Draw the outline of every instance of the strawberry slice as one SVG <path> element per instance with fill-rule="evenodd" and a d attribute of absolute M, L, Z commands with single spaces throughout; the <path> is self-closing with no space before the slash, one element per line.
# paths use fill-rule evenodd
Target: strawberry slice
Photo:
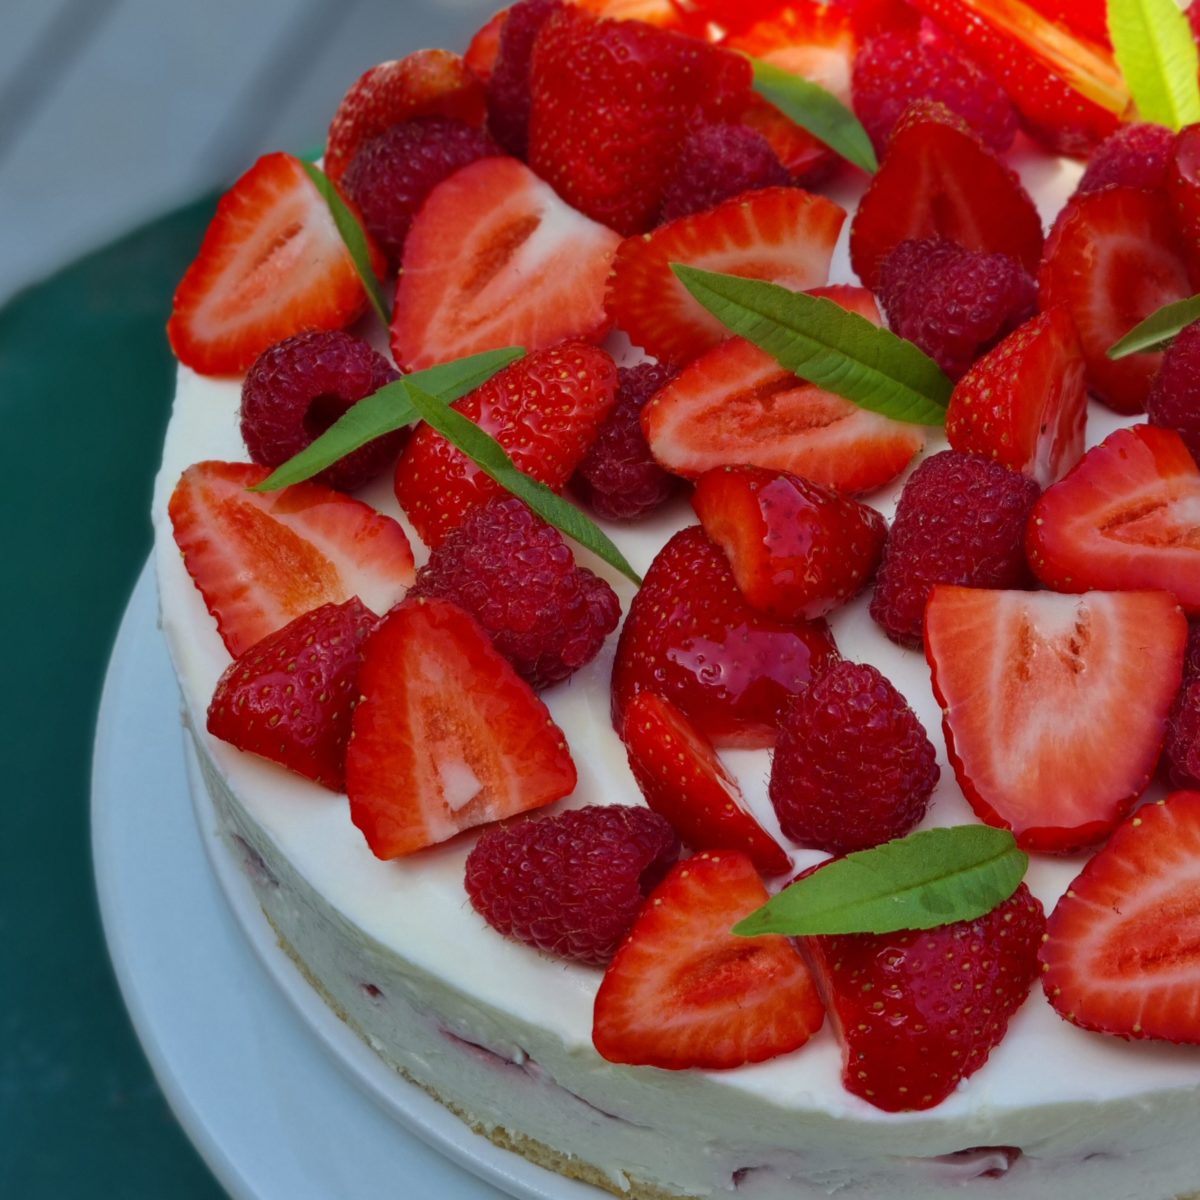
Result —
<path fill-rule="evenodd" d="M 772 1058 L 801 1048 L 819 1028 L 825 1015 L 812 978 L 797 950 L 780 934 L 744 939 L 729 932 L 733 925 L 766 902 L 768 895 L 750 860 L 737 852 L 706 852 L 675 866 L 651 896 L 605 973 L 595 1000 L 593 1042 L 600 1055 L 611 1062 L 655 1066 L 666 1069 L 727 1069 Z"/>
<path fill-rule="evenodd" d="M 533 351 L 572 338 L 600 341 L 611 327 L 604 306 L 605 284 L 620 239 L 613 232 L 570 209 L 547 184 L 514 158 L 484 158 L 460 170 L 432 189 L 408 232 L 390 331 L 395 360 L 410 371 L 484 351 L 514 345 Z"/>
<path fill-rule="evenodd" d="M 345 772 L 351 817 L 378 859 L 392 859 L 441 842 L 463 830 L 553 803 L 574 790 L 577 772 L 563 736 L 538 697 L 493 646 L 474 618 L 446 600 L 416 599 L 397 606 L 368 640 L 359 679 L 360 701 L 354 712 Z"/>
<path fill-rule="evenodd" d="M 1165 187 L 1176 229 L 1180 235 L 1193 287 L 1200 287 L 1200 125 L 1189 125 L 1178 133 L 1168 166 Z M 1195 13 L 1200 14 L 1200 8 L 1194 8 Z"/>
<path fill-rule="evenodd" d="M 747 855 L 757 869 L 768 875 L 787 872 L 792 861 L 779 844 L 765 831 L 746 806 L 740 788 L 722 764 L 710 742 L 669 701 L 647 690 L 636 694 L 627 708 L 622 733 L 631 769 L 648 806 L 668 820 L 685 843 L 697 850 L 733 849 Z"/>
<path fill-rule="evenodd" d="M 1021 326 L 981 359 L 955 386 L 946 417 L 946 432 L 953 449 L 984 455 L 1035 480 L 1043 489 L 1063 477 L 1083 455 L 1087 408 L 1084 359 L 1070 316 L 1064 307 L 1056 307 Z"/>
<path fill-rule="evenodd" d="M 656 557 L 630 607 L 616 650 L 612 683 L 613 718 L 616 730 L 624 729 L 627 709 L 636 694 L 646 689 L 671 701 L 698 730 L 718 746 L 764 747 L 774 743 L 779 715 L 789 699 L 838 653 L 825 622 L 786 623 L 752 609 L 739 592 L 727 560 L 699 526 L 688 527 L 673 536 Z"/>
<path fill-rule="evenodd" d="M 1187 624 L 1174 599 L 1165 592 L 1089 592 L 1079 596 L 938 586 L 933 590 L 925 612 L 925 644 L 949 753 L 960 787 L 982 821 L 1012 830 L 1023 848 L 1051 852 L 1070 851 L 1102 840 L 1124 816 L 1149 783 L 1162 746 L 1169 709 L 1180 682 Z"/>
<path fill-rule="evenodd" d="M 1200 615 L 1200 470 L 1177 432 L 1146 424 L 1116 431 L 1089 452 L 1061 482 L 1046 491 L 1032 510 L 1026 538 L 1026 551 L 1032 569 L 1045 585 L 1061 592 L 1082 592 L 1093 588 L 1117 590 L 1161 589 L 1172 592 L 1187 612 Z"/>
<path fill-rule="evenodd" d="M 516 362 L 451 406 L 490 433 L 508 452 L 519 469 L 557 491 L 564 487 L 598 432 L 615 400 L 617 373 L 611 358 L 601 349 L 582 343 L 568 343 L 533 353 Z M 423 541 L 433 549 L 476 506 L 502 494 L 502 489 L 438 433 L 422 423 L 412 434 L 396 467 L 394 483 L 396 497 Z"/>
<path fill-rule="evenodd" d="M 898 476 L 925 442 L 921 428 L 876 414 L 794 376 L 763 351 L 740 338 L 732 338 L 697 358 L 645 406 L 641 424 L 656 460 L 671 471 L 691 479 L 719 466 L 746 464 L 795 474 L 840 491 L 856 493 L 877 489 Z M 863 289 L 837 286 L 813 291 L 880 325 L 881 319 L 873 297 Z"/>
<path fill-rule="evenodd" d="M 1047 938 L 1040 952 L 1046 997 L 1063 1018 L 1083 1028 L 1128 1039 L 1154 1039 L 1200 1045 L 1200 956 L 1194 931 L 1200 923 L 1200 792 L 1184 791 L 1142 808 L 1115 831 L 1111 839 L 1087 864 L 1058 903 L 1048 921 Z"/>
<path fill-rule="evenodd" d="M 1039 273 L 1039 304 L 1044 311 L 1062 303 L 1069 311 L 1076 327 L 1087 366 L 1087 380 L 1092 393 L 1116 412 L 1131 414 L 1143 411 L 1149 387 L 1161 363 L 1161 352 L 1136 354 L 1113 362 L 1106 352 L 1135 325 L 1165 305 L 1188 297 L 1191 293 L 1182 247 L 1172 231 L 1170 209 L 1162 194 L 1125 187 L 1112 187 L 1073 198 L 1060 214 L 1046 244 L 1045 257 Z"/>
<path fill-rule="evenodd" d="M 500 51 L 501 34 L 508 14 L 508 7 L 500 10 L 474 34 L 463 57 L 464 63 L 470 72 L 486 86 L 489 82 Z"/>
<path fill-rule="evenodd" d="M 1107 0 L 1028 0 L 1029 5 L 1049 21 L 1065 29 L 1075 36 L 1111 50 L 1112 44 L 1107 22 Z"/>
<path fill-rule="evenodd" d="M 263 157 L 223 195 L 196 257 L 177 288 L 167 330 L 172 349 L 182 363 L 204 374 L 231 374 L 246 370 L 266 347 L 302 331 L 344 328 L 362 313 L 368 301 L 362 283 L 325 202 L 295 157 L 278 152 Z M 383 270 L 382 256 L 372 247 L 376 270 Z"/>
<path fill-rule="evenodd" d="M 340 102 L 329 129 L 323 167 L 330 179 L 339 182 L 361 144 L 396 124 L 423 117 L 441 116 L 480 126 L 487 116 L 484 86 L 458 55 L 442 49 L 423 49 L 398 60 L 387 61 L 369 69 L 351 87 Z"/>
<path fill-rule="evenodd" d="M 845 217 L 844 209 L 824 198 L 790 186 L 761 189 L 726 201 L 710 210 L 670 221 L 645 237 L 627 238 L 617 250 L 607 296 L 608 312 L 633 341 L 659 360 L 682 365 L 728 338 L 728 330 L 696 301 L 672 272 L 671 265 L 680 263 L 711 271 L 770 280 L 797 290 L 821 286 L 826 282 L 833 249 Z"/>
<path fill-rule="evenodd" d="M 885 158 L 862 200 L 851 225 L 850 248 L 853 267 L 867 287 L 878 287 L 880 264 L 893 248 L 905 240 L 941 238 L 983 253 L 1004 253 L 1021 262 L 1031 274 L 1037 269 L 1043 246 L 1042 224 L 1034 203 L 1016 175 L 961 119 L 942 104 L 920 100 L 909 107 L 894 128 Z"/>
<path fill-rule="evenodd" d="M 402 597 L 414 578 L 413 558 L 406 534 L 397 522 L 341 492 L 309 481 L 268 493 L 249 492 L 272 472 L 260 465 L 206 461 L 187 468 L 176 486 L 167 508 L 186 569 L 201 592 L 230 654 L 235 658 L 300 615 L 325 604 L 341 604 L 356 594 L 374 613 L 383 614 Z"/>

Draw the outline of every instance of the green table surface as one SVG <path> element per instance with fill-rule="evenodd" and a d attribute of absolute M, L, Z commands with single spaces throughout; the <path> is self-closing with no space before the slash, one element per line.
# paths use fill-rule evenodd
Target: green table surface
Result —
<path fill-rule="evenodd" d="M 140 1050 L 119 996 L 102 935 L 95 896 L 89 837 L 89 780 L 93 731 L 105 666 L 123 608 L 151 544 L 149 498 L 173 391 L 173 364 L 163 331 L 174 285 L 193 256 L 212 207 L 207 201 L 163 218 L 23 293 L 0 312 L 0 413 L 5 463 L 0 468 L 0 508 L 6 527 L 0 739 L 5 785 L 0 814 L 0 1196 L 23 1200 L 213 1198 L 222 1194 L 169 1112 Z"/>

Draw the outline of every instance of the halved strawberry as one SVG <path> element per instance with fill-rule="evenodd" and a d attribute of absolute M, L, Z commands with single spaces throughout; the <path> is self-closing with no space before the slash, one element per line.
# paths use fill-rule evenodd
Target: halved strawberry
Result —
<path fill-rule="evenodd" d="M 925 442 L 922 428 L 878 415 L 794 376 L 763 351 L 740 338 L 733 338 L 697 358 L 648 403 L 642 414 L 643 429 L 655 458 L 671 471 L 692 479 L 715 467 L 744 464 L 796 474 L 845 493 L 868 492 L 897 478 Z M 873 298 L 866 290 L 842 286 L 813 290 L 878 324 L 882 321 Z"/>
<path fill-rule="evenodd" d="M 955 386 L 946 417 L 946 430 L 951 446 L 957 450 L 981 454 L 1034 479 L 1044 488 L 1059 480 L 1083 455 L 1087 407 L 1084 360 L 1070 315 L 1061 305 L 1028 321 L 977 362 Z"/>
<path fill-rule="evenodd" d="M 222 196 L 197 255 L 178 286 L 167 330 L 172 348 L 181 362 L 204 374 L 232 374 L 246 370 L 266 347 L 302 331 L 344 328 L 360 315 L 368 302 L 364 288 L 327 205 L 295 157 L 281 153 L 265 155 Z M 377 270 L 384 263 L 375 250 Z"/>
<path fill-rule="evenodd" d="M 565 343 L 523 357 L 451 406 L 486 430 L 504 447 L 521 470 L 556 490 L 565 486 L 614 403 L 617 375 L 612 359 L 601 349 L 582 343 Z M 413 432 L 398 463 L 394 479 L 395 495 L 422 539 L 430 548 L 436 547 L 473 507 L 503 493 L 501 488 L 439 434 L 423 423 Z"/>
<path fill-rule="evenodd" d="M 778 874 L 791 869 L 791 859 L 746 807 L 740 788 L 719 759 L 711 743 L 687 719 L 673 703 L 650 691 L 641 691 L 630 701 L 621 731 L 631 769 L 648 806 L 668 820 L 685 843 L 697 850 L 735 850 L 744 853 L 763 874 Z"/>
<path fill-rule="evenodd" d="M 1040 951 L 1046 997 L 1063 1018 L 1083 1028 L 1127 1039 L 1153 1039 L 1200 1045 L 1200 957 L 1195 932 L 1200 920 L 1200 792 L 1184 791 L 1142 808 L 1115 831 L 1108 843 L 1090 860 L 1059 901 L 1049 919 L 1046 940 Z"/>
<path fill-rule="evenodd" d="M 422 49 L 399 60 L 387 61 L 369 69 L 352 85 L 339 104 L 329 129 L 323 167 L 330 180 L 339 181 L 361 144 L 397 123 L 430 116 L 442 116 L 481 126 L 487 114 L 483 84 L 458 55 L 443 49 Z"/>
<path fill-rule="evenodd" d="M 1045 585 L 1061 592 L 1082 592 L 1093 588 L 1116 590 L 1160 589 L 1172 592 L 1187 612 L 1200 615 L 1200 470 L 1178 433 L 1148 424 L 1117 430 L 1089 452 L 1063 480 L 1045 492 L 1032 510 L 1026 538 L 1026 551 L 1032 569 Z"/>
<path fill-rule="evenodd" d="M 569 208 L 546 183 L 516 159 L 495 157 L 480 160 L 456 172 L 431 191 L 408 231 L 391 327 L 392 350 L 399 365 L 413 371 L 485 350 L 517 345 L 533 351 L 572 338 L 600 341 L 611 326 L 604 306 L 605 284 L 619 240 L 618 235 Z"/>
<path fill-rule="evenodd" d="M 651 895 L 628 936 L 607 968 L 595 1000 L 593 1041 L 598 1052 L 609 1061 L 673 1069 L 727 1069 L 776 1057 L 802 1047 L 819 1028 L 825 1015 L 816 988 L 802 958 L 787 939 L 777 934 L 745 939 L 729 932 L 733 925 L 766 902 L 768 895 L 750 860 L 737 852 L 706 852 L 677 865 Z"/>
<path fill-rule="evenodd" d="M 1184 127 L 1177 136 L 1166 174 L 1166 194 L 1189 268 L 1189 275 L 1193 287 L 1200 287 L 1200 123 Z M 1200 6 L 1192 10 L 1200 15 Z"/>
<path fill-rule="evenodd" d="M 881 261 L 901 242 L 914 239 L 942 238 L 974 251 L 1009 254 L 1032 273 L 1036 270 L 1043 247 L 1042 224 L 1034 203 L 1014 172 L 961 119 L 942 104 L 920 100 L 909 107 L 894 128 L 884 160 L 860 204 L 851 226 L 850 247 L 852 264 L 866 287 L 877 287 Z"/>
<path fill-rule="evenodd" d="M 1044 311 L 1061 304 L 1068 309 L 1080 338 L 1091 392 L 1120 414 L 1142 412 L 1150 385 L 1161 362 L 1161 352 L 1136 354 L 1117 361 L 1110 360 L 1106 352 L 1135 325 L 1165 305 L 1192 294 L 1181 245 L 1172 230 L 1169 206 L 1161 194 L 1127 187 L 1112 187 L 1072 198 L 1060 214 L 1047 241 L 1039 278 L 1039 304 Z"/>
<path fill-rule="evenodd" d="M 797 290 L 816 287 L 826 283 L 833 249 L 845 217 L 844 209 L 824 198 L 789 186 L 763 189 L 727 200 L 713 209 L 671 221 L 645 236 L 625 239 L 617 250 L 606 301 L 609 314 L 633 342 L 661 361 L 682 365 L 729 337 L 728 330 L 692 297 L 670 268 L 676 262 L 711 271 L 773 281 Z"/>
<path fill-rule="evenodd" d="M 684 22 L 684 4 L 675 0 L 568 0 L 572 3 L 596 16 L 622 21 L 637 21 L 650 25 L 665 28 L 679 28 Z"/>
<path fill-rule="evenodd" d="M 1174 599 L 1165 592 L 1089 592 L 1079 596 L 938 586 L 932 591 L 925 613 L 925 645 L 935 692 L 941 706 L 947 747 L 960 787 L 982 821 L 1012 830 L 1023 848 L 1052 852 L 1071 851 L 1103 839 L 1126 814 L 1149 783 L 1162 746 L 1169 708 L 1180 683 L 1187 624 Z"/>
<path fill-rule="evenodd" d="M 466 829 L 547 805 L 569 794 L 576 785 L 576 770 L 564 738 L 542 702 L 499 653 L 474 619 L 447 600 L 415 599 L 394 608 L 366 644 L 346 764 L 346 781 L 351 817 L 377 858 L 392 859 L 443 841 Z"/>
<path fill-rule="evenodd" d="M 1111 37 L 1107 22 L 1107 0 L 1029 0 L 1029 5 L 1049 21 L 1067 30 L 1072 34 L 1111 50 Z"/>
<path fill-rule="evenodd" d="M 168 511 L 185 566 L 204 598 L 228 650 L 235 658 L 300 615 L 325 604 L 340 604 L 356 594 L 374 613 L 383 614 L 402 597 L 414 578 L 413 558 L 407 537 L 399 523 L 341 492 L 309 481 L 266 493 L 248 491 L 272 473 L 267 466 L 209 461 L 190 466 L 182 475 L 170 499 Z"/>
<path fill-rule="evenodd" d="M 508 13 L 508 8 L 504 8 L 495 13 L 473 36 L 463 57 L 465 65 L 473 75 L 486 85 L 490 80 L 500 49 L 500 38 Z"/>

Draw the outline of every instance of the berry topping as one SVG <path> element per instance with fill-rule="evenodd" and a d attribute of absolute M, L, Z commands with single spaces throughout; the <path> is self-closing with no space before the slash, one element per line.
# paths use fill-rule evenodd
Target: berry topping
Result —
<path fill-rule="evenodd" d="M 1133 123 L 1122 127 L 1100 144 L 1089 158 L 1087 168 L 1076 190 L 1080 194 L 1098 191 L 1110 186 L 1125 186 L 1148 190 L 1159 190 L 1164 186 L 1176 136 L 1165 126 L 1149 123 Z"/>
<path fill-rule="evenodd" d="M 1036 311 L 1036 290 L 1032 279 L 1017 261 L 1001 253 L 987 254 L 962 248 L 946 240 L 908 240 L 895 247 L 880 263 L 879 297 L 893 331 L 915 343 L 935 360 L 953 380 L 962 377 L 982 351 L 991 347 Z"/>
<path fill-rule="evenodd" d="M 562 734 L 537 696 L 497 651 L 479 625 L 459 607 L 440 599 L 421 599 L 403 603 L 391 611 L 368 641 L 359 678 L 360 701 L 354 712 L 345 772 L 351 817 L 377 858 L 392 859 L 443 841 L 466 829 L 547 805 L 571 793 L 576 783 L 576 770 Z"/>
<path fill-rule="evenodd" d="M 828 936 L 805 939 L 811 960 L 828 1000 L 844 1053 L 843 1085 L 885 1112 L 928 1110 L 948 1098 L 962 1081 L 978 1071 L 1005 1035 L 1009 1021 L 1024 1002 L 1038 972 L 1037 953 L 1046 925 L 1041 903 L 1021 884 L 1012 897 L 982 917 L 922 931 Z"/>
<path fill-rule="evenodd" d="M 590 965 L 603 966 L 611 959 L 649 895 L 678 857 L 679 841 L 667 820 L 643 807 L 595 805 L 485 830 L 466 860 L 465 888 L 473 906 L 497 932 L 553 955 Z"/>
<path fill-rule="evenodd" d="M 243 652 L 222 674 L 207 712 L 207 731 L 243 751 L 262 756 L 334 791 L 344 791 L 346 751 L 351 729 L 351 715 L 358 698 L 357 676 L 362 660 L 362 643 L 379 620 L 354 596 L 342 604 L 325 604 L 300 616 Z"/>
<path fill-rule="evenodd" d="M 535 39 L 550 16 L 562 6 L 562 0 L 518 0 L 509 10 L 499 36 L 498 52 L 493 70 L 487 85 L 488 124 L 493 137 L 508 153 L 525 159 L 528 149 L 528 132 L 531 102 L 530 91 L 530 63 Z"/>
<path fill-rule="evenodd" d="M 583 343 L 565 343 L 521 358 L 451 406 L 490 433 L 505 448 L 519 469 L 558 491 L 564 487 L 612 407 L 617 371 L 606 352 Z M 421 424 L 413 433 L 397 465 L 394 484 L 397 498 L 425 544 L 435 548 L 473 507 L 499 495 L 504 491 L 453 445 L 429 427 Z"/>
<path fill-rule="evenodd" d="M 360 400 L 399 377 L 389 363 L 365 342 L 340 331 L 302 333 L 276 344 L 259 356 L 243 381 L 240 426 L 249 455 L 254 462 L 274 468 L 303 450 Z M 314 477 L 317 482 L 345 491 L 354 491 L 387 469 L 395 461 L 406 436 L 401 430 L 361 447 Z"/>
<path fill-rule="evenodd" d="M 609 1061 L 673 1069 L 726 1069 L 764 1060 L 798 1049 L 820 1028 L 825 1012 L 805 962 L 786 938 L 777 934 L 745 939 L 730 933 L 732 926 L 766 902 L 769 896 L 748 857 L 734 852 L 706 852 L 676 865 L 652 894 L 606 972 L 595 1000 L 593 1038 L 597 1051 Z"/>
<path fill-rule="evenodd" d="M 1200 678 L 1185 672 L 1184 683 L 1177 696 L 1170 714 L 1164 750 L 1164 760 L 1168 776 L 1174 787 L 1200 788 Z M 1189 650 L 1197 640 L 1189 636 Z"/>
<path fill-rule="evenodd" d="M 1200 462 L 1200 321 L 1183 329 L 1163 354 L 1161 367 L 1152 384 L 1145 404 L 1150 424 L 1178 432 L 1194 459 Z"/>
<path fill-rule="evenodd" d="M 624 729 L 626 707 L 638 691 L 649 690 L 673 702 L 695 727 L 719 746 L 767 746 L 774 741 L 778 716 L 788 698 L 838 653 L 825 623 L 784 623 L 751 609 L 738 589 L 727 560 L 698 525 L 682 530 L 670 539 L 655 559 L 631 605 L 618 642 L 613 673 L 613 711 L 615 728 Z"/>
<path fill-rule="evenodd" d="M 925 618 L 926 654 L 933 672 L 933 686 L 941 707 L 948 750 L 960 787 L 982 821 L 1012 830 L 1023 848 L 1051 852 L 1070 851 L 1103 839 L 1147 787 L 1162 747 L 1168 711 L 1179 685 L 1187 625 L 1173 598 L 1164 592 L 1090 592 L 1081 596 L 940 586 L 931 595 Z"/>
<path fill-rule="evenodd" d="M 451 530 L 419 572 L 409 596 L 434 596 L 453 602 L 473 616 L 491 637 L 495 646 L 531 686 L 538 690 L 566 678 L 595 657 L 608 634 L 615 630 L 620 614 L 619 602 L 611 587 L 590 571 L 577 566 L 570 547 L 558 531 L 535 516 L 520 499 L 504 495 L 470 511 L 461 525 Z"/>
<path fill-rule="evenodd" d="M 921 821 L 940 774 L 935 750 L 918 718 L 895 687 L 873 666 L 842 661 L 833 664 L 791 700 L 783 714 L 772 764 L 769 792 L 784 834 L 798 844 L 836 854 L 864 849 L 907 834 Z"/>
<path fill-rule="evenodd" d="M 1030 577 L 1023 550 L 1024 532 L 1031 508 L 1039 495 L 1037 483 L 981 456 L 949 450 L 932 456 L 917 467 L 903 489 L 877 578 L 869 612 L 888 637 L 902 645 L 920 647 L 926 602 L 935 584 L 948 583 L 978 588 L 1011 588 L 1023 586 Z"/>

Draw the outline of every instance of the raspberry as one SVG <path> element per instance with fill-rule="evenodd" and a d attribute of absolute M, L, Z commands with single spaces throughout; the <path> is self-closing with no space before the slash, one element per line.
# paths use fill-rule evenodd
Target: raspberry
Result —
<path fill-rule="evenodd" d="M 1146 409 L 1151 424 L 1174 430 L 1179 433 L 1194 458 L 1200 461 L 1200 320 L 1186 327 L 1165 351 L 1159 371 L 1153 382 L 1146 401 Z"/>
<path fill-rule="evenodd" d="M 619 370 L 616 402 L 582 460 L 574 476 L 573 489 L 599 516 L 612 519 L 629 520 L 638 518 L 659 507 L 676 492 L 679 480 L 657 464 L 648 446 L 640 421 L 640 412 L 652 396 L 674 378 L 675 372 L 663 365 L 647 362 Z"/>
<path fill-rule="evenodd" d="M 801 845 L 839 854 L 864 849 L 909 833 L 922 818 L 940 774 L 934 748 L 919 720 L 893 685 L 875 667 L 840 660 L 792 698 L 782 716 L 768 790 L 784 834 Z"/>
<path fill-rule="evenodd" d="M 1029 512 L 1041 492 L 1036 482 L 983 456 L 948 450 L 930 457 L 916 469 L 903 489 L 878 574 L 869 612 L 891 640 L 903 645 L 920 647 L 925 605 L 933 585 L 943 583 L 994 589 L 1021 588 L 1030 578 L 1022 545 Z"/>
<path fill-rule="evenodd" d="M 696 128 L 682 143 L 677 161 L 665 187 L 660 222 L 665 222 L 710 209 L 723 201 L 748 191 L 791 184 L 791 177 L 762 133 L 740 124 L 710 124 Z"/>
<path fill-rule="evenodd" d="M 363 341 L 341 331 L 299 333 L 265 350 L 251 367 L 242 385 L 241 433 L 253 462 L 274 468 L 300 452 L 325 431 L 355 403 L 400 377 L 388 362 Z M 406 437 L 405 431 L 401 430 L 372 441 L 319 473 L 315 479 L 331 487 L 352 492 L 385 470 L 395 461 Z"/>
<path fill-rule="evenodd" d="M 593 659 L 620 617 L 619 602 L 611 587 L 588 569 L 577 567 L 572 551 L 557 530 L 538 519 L 521 500 L 507 495 L 475 508 L 432 552 L 427 564 L 420 570 L 409 596 L 431 596 L 450 600 L 471 614 L 487 631 L 497 649 L 534 688 L 543 688 L 564 679 Z"/>
<path fill-rule="evenodd" d="M 467 858 L 465 884 L 472 905 L 496 931 L 544 951 L 586 964 L 602 966 L 610 959 L 630 929 L 647 896 L 679 856 L 679 840 L 666 819 L 644 807 L 598 806 L 571 810 L 539 820 L 529 820 L 485 830 Z"/>
<path fill-rule="evenodd" d="M 488 121 L 490 131 L 498 144 L 511 154 L 523 160 L 527 155 L 529 118 L 531 103 L 529 83 L 531 57 L 535 40 L 542 27 L 552 14 L 562 6 L 561 0 L 521 0 L 509 9 L 500 34 L 499 51 L 487 89 Z"/>
<path fill-rule="evenodd" d="M 881 262 L 879 295 L 892 329 L 924 350 L 955 380 L 968 370 L 975 359 L 1034 314 L 1036 297 L 1035 283 L 1019 263 L 1005 254 L 975 252 L 941 239 L 903 241 Z"/>
<path fill-rule="evenodd" d="M 1194 619 L 1189 622 L 1189 629 L 1184 661 L 1184 670 L 1183 681 L 1185 685 L 1196 679 L 1200 678 L 1200 619 Z"/>
<path fill-rule="evenodd" d="M 374 236 L 395 266 L 401 261 L 405 239 L 416 212 L 434 187 L 459 169 L 479 159 L 500 153 L 485 132 L 459 121 L 436 117 L 399 123 L 364 143 L 354 156 L 341 183 L 356 206 L 369 233 Z"/>
<path fill-rule="evenodd" d="M 1001 154 L 1011 146 L 1017 129 L 1016 112 L 1004 91 L 993 78 L 965 56 L 954 40 L 926 20 L 918 30 L 887 32 L 866 42 L 854 61 L 852 81 L 853 107 L 882 157 L 894 126 L 913 100 L 936 100 L 964 119 L 992 149 Z"/>
<path fill-rule="evenodd" d="M 1200 676 L 1185 676 L 1185 682 L 1177 697 L 1169 717 L 1167 734 L 1164 750 L 1164 760 L 1169 780 L 1174 787 L 1184 789 L 1200 788 Z M 1193 643 L 1189 639 L 1189 650 Z"/>
<path fill-rule="evenodd" d="M 1165 126 L 1148 123 L 1138 123 L 1123 126 L 1099 145 L 1089 159 L 1087 168 L 1076 189 L 1076 195 L 1097 191 L 1109 186 L 1126 186 L 1150 190 L 1162 187 L 1176 136 Z"/>

